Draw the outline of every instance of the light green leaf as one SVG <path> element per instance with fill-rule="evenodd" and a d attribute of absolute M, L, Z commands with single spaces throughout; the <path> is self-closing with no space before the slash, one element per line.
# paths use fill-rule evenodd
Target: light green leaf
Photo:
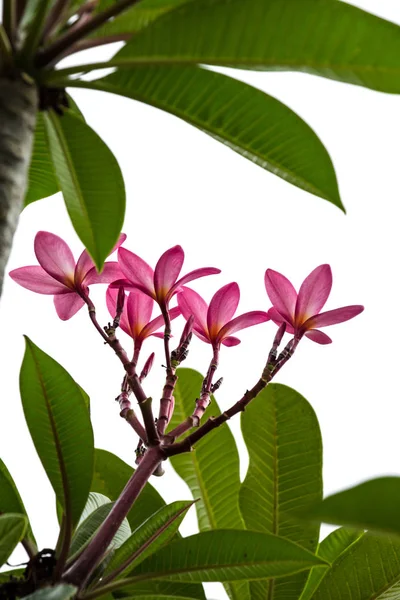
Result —
<path fill-rule="evenodd" d="M 178 455 L 171 458 L 171 463 L 177 472 L 188 485 L 196 502 L 196 508 L 199 526 L 200 530 L 233 528 L 237 529 L 244 528 L 244 523 L 239 507 L 239 491 L 240 487 L 239 466 L 239 457 L 234 438 L 227 424 L 223 425 L 196 444 L 195 451 Z M 169 429 L 172 429 L 192 414 L 196 399 L 200 394 L 203 378 L 201 374 L 191 369 L 177 369 L 178 381 L 174 390 L 175 408 Z M 227 591 L 232 600 L 250 600 L 248 582 L 238 583 L 234 582 L 227 584 Z M 203 419 L 211 415 L 216 416 L 220 414 L 220 410 L 213 396 L 210 405 Z"/>
<path fill-rule="evenodd" d="M 44 122 L 43 113 L 39 112 L 37 117 L 32 152 L 31 162 L 28 175 L 28 186 L 24 204 L 25 207 L 31 203 L 54 194 L 58 192 L 60 188 L 54 172 L 53 163 L 49 151 Z"/>
<path fill-rule="evenodd" d="M 156 580 L 151 582 L 142 582 L 130 585 L 117 590 L 113 593 L 114 597 L 119 598 L 142 596 L 147 597 L 149 600 L 154 597 L 162 599 L 166 596 L 172 596 L 180 600 L 184 600 L 189 597 L 192 600 L 206 600 L 206 598 L 202 584 L 195 584 L 167 581 L 160 581 Z"/>
<path fill-rule="evenodd" d="M 328 0 L 245 0 L 197 0 L 184 5 L 159 18 L 150 26 L 137 33 L 117 55 L 116 59 L 145 64 L 198 64 L 221 65 L 263 70 L 287 70 L 304 72 L 392 93 L 400 93 L 400 27 L 344 2 Z"/>
<path fill-rule="evenodd" d="M 397 600 L 400 596 L 400 541 L 397 537 L 383 536 L 375 536 L 371 534 L 365 534 L 360 539 L 349 546 L 347 550 L 343 552 L 326 572 L 316 592 L 311 596 L 312 600 L 353 600 L 357 599 L 366 600 Z"/>
<path fill-rule="evenodd" d="M 117 240 L 122 227 L 125 209 L 125 192 L 123 178 L 118 164 L 114 156 L 104 142 L 80 117 L 76 116 L 71 111 L 67 111 L 61 117 L 52 111 L 45 115 L 45 123 L 54 169 L 73 225 L 78 235 L 91 255 L 98 269 L 100 269 Z"/>
<path fill-rule="evenodd" d="M 391 533 L 400 534 L 400 514 L 399 510 L 400 488 L 400 477 L 385 477 L 371 480 L 344 491 L 328 497 L 318 504 L 306 511 L 312 518 L 329 523 L 337 524 Z"/>
<path fill-rule="evenodd" d="M 169 544 L 140 564 L 132 573 L 131 582 L 158 579 L 170 579 L 180 581 L 201 582 L 247 580 L 288 575 L 324 563 L 308 551 L 282 538 L 266 534 L 241 530 L 218 530 L 203 532 Z"/>
<path fill-rule="evenodd" d="M 0 458 L 0 513 L 15 513 L 24 515 L 28 518 L 25 507 L 19 493 L 14 481 L 4 462 Z M 26 536 L 30 540 L 36 545 L 36 542 L 28 519 L 28 521 Z"/>
<path fill-rule="evenodd" d="M 8 514 L 0 515 L 0 566 L 4 564 L 15 548 L 24 536 L 28 525 L 28 520 L 24 515 L 9 513 Z"/>
<path fill-rule="evenodd" d="M 116 71 L 103 79 L 87 82 L 71 82 L 76 86 L 105 91 L 129 97 L 161 109 L 180 118 L 216 139 L 254 163 L 302 189 L 327 200 L 343 209 L 339 194 L 335 172 L 329 154 L 315 133 L 296 113 L 276 99 L 253 87 L 227 76 L 197 67 L 150 67 Z"/>
<path fill-rule="evenodd" d="M 77 587 L 67 584 L 59 584 L 53 587 L 48 587 L 40 589 L 29 595 L 24 597 L 24 600 L 70 600 L 75 597 L 77 591 Z"/>
<path fill-rule="evenodd" d="M 364 533 L 360 531 L 348 530 L 343 528 L 339 528 L 326 537 L 320 544 L 316 554 L 329 563 L 333 563 L 350 545 L 358 540 Z M 328 571 L 320 568 L 313 568 L 309 574 L 306 585 L 301 595 L 299 600 L 310 600 L 315 591 Z"/>
<path fill-rule="evenodd" d="M 129 479 L 134 474 L 134 469 L 129 465 L 113 454 L 105 450 L 95 449 L 95 464 L 91 491 L 103 494 L 113 501 L 117 500 L 121 492 Z M 132 532 L 136 529 L 148 518 L 166 504 L 160 495 L 150 483 L 147 483 L 127 516 Z"/>
<path fill-rule="evenodd" d="M 177 501 L 160 509 L 133 532 L 131 536 L 120 547 L 115 553 L 108 565 L 103 575 L 103 580 L 109 580 L 127 575 L 141 562 L 171 540 L 176 533 L 186 513 L 193 503 L 192 501 Z"/>
<path fill-rule="evenodd" d="M 296 512 L 303 506 L 322 499 L 322 442 L 318 421 L 313 409 L 306 399 L 294 390 L 286 386 L 278 384 L 269 384 L 249 405 L 241 417 L 242 432 L 249 454 L 249 469 L 240 491 L 240 507 L 248 529 L 278 535 L 294 542 L 314 553 L 318 545 L 319 527 L 296 518 Z M 302 573 L 295 576 L 276 581 L 257 581 L 250 584 L 252 600 L 298 600 L 308 575 Z"/>
<path fill-rule="evenodd" d="M 68 521 L 72 527 L 77 524 L 89 494 L 93 470 L 94 450 L 92 429 L 88 412 L 79 387 L 65 369 L 52 358 L 36 346 L 30 339 L 26 337 L 26 349 L 20 373 L 20 388 L 25 418 L 38 454 Z"/>
<path fill-rule="evenodd" d="M 110 503 L 110 499 L 103 494 L 94 492 L 90 492 L 84 509 L 81 515 L 78 525 L 79 526 L 99 507 Z"/>

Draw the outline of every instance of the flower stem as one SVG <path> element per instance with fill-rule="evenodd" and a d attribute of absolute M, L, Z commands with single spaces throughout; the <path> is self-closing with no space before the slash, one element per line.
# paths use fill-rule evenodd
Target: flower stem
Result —
<path fill-rule="evenodd" d="M 164 453 L 160 446 L 149 448 L 135 471 L 130 479 L 107 517 L 87 546 L 73 565 L 64 575 L 63 580 L 81 587 L 85 583 L 112 541 L 123 520 L 127 515 L 138 496 L 153 472 L 164 458 Z"/>

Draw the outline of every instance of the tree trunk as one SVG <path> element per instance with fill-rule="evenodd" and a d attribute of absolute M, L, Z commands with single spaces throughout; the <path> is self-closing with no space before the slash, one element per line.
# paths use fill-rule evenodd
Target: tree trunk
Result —
<path fill-rule="evenodd" d="M 38 101 L 38 96 L 36 86 L 27 82 L 18 75 L 12 78 L 0 77 L 0 296 L 2 289 L 5 269 L 10 253 L 13 238 L 22 207 L 27 185 L 27 175 L 31 157 L 31 153 Z"/>

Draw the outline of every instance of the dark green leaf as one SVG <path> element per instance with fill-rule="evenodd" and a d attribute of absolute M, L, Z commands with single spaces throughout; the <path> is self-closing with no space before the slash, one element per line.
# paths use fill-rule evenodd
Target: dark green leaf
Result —
<path fill-rule="evenodd" d="M 117 499 L 127 482 L 134 472 L 134 469 L 115 455 L 105 450 L 95 449 L 95 465 L 91 491 L 103 494 L 113 501 Z M 127 516 L 132 532 L 136 529 L 148 518 L 166 504 L 157 491 L 153 487 L 150 483 L 147 483 Z"/>
<path fill-rule="evenodd" d="M 133 532 L 131 536 L 121 546 L 115 553 L 108 565 L 103 575 L 104 580 L 110 580 L 116 577 L 126 576 L 141 562 L 171 540 L 176 533 L 188 509 L 192 506 L 193 502 L 183 501 L 177 501 L 160 509 Z"/>
<path fill-rule="evenodd" d="M 222 425 L 200 441 L 193 452 L 178 455 L 171 458 L 171 463 L 177 472 L 188 485 L 196 502 L 197 516 L 200 530 L 231 528 L 244 528 L 244 523 L 239 507 L 239 491 L 240 487 L 239 468 L 239 457 L 234 438 L 227 424 Z M 178 381 L 174 392 L 175 404 L 174 414 L 170 424 L 170 430 L 176 426 L 192 414 L 196 399 L 200 394 L 203 378 L 201 374 L 191 369 L 178 369 Z M 227 584 L 227 590 L 232 600 L 249 600 L 249 590 L 247 582 L 235 582 Z M 216 416 L 220 414 L 220 410 L 213 396 L 211 403 L 204 418 L 211 415 Z"/>
<path fill-rule="evenodd" d="M 363 533 L 352 530 L 347 530 L 343 528 L 339 528 L 326 537 L 320 544 L 316 555 L 318 555 L 329 563 L 333 563 L 349 546 L 360 538 Z M 320 568 L 313 568 L 309 574 L 306 585 L 301 595 L 299 600 L 309 600 L 328 571 Z"/>
<path fill-rule="evenodd" d="M 117 240 L 123 223 L 125 208 L 125 194 L 123 178 L 118 164 L 114 156 L 104 142 L 81 118 L 76 116 L 70 111 L 66 111 L 61 117 L 52 111 L 44 116 L 49 145 L 55 172 L 74 228 L 91 255 L 99 270 Z"/>
<path fill-rule="evenodd" d="M 28 177 L 28 186 L 24 204 L 26 206 L 33 202 L 52 195 L 58 192 L 60 188 L 54 172 L 53 163 L 50 154 L 44 122 L 43 113 L 38 112 L 37 117 L 31 161 Z"/>
<path fill-rule="evenodd" d="M 28 524 L 28 520 L 24 515 L 9 513 L 8 514 L 0 515 L 0 566 L 2 566 L 7 560 L 17 545 L 23 538 L 27 529 Z"/>
<path fill-rule="evenodd" d="M 315 133 L 297 114 L 276 99 L 255 88 L 227 76 L 197 67 L 144 67 L 118 71 L 102 79 L 85 83 L 79 82 L 71 84 L 111 92 L 132 98 L 169 112 L 205 132 L 256 164 L 304 190 L 323 198 L 342 208 L 334 169 L 328 153 Z"/>
<path fill-rule="evenodd" d="M 28 518 L 25 507 L 10 473 L 2 460 L 0 458 L 0 513 L 12 513 L 23 514 Z M 28 525 L 26 535 L 35 545 L 36 542 L 28 520 Z"/>
<path fill-rule="evenodd" d="M 391 533 L 400 534 L 400 513 L 399 509 L 400 491 L 400 477 L 386 477 L 368 481 L 327 498 L 306 512 L 312 517 L 325 522 Z"/>
<path fill-rule="evenodd" d="M 180 581 L 199 582 L 246 580 L 282 576 L 300 571 L 324 563 L 308 551 L 282 538 L 266 534 L 241 530 L 218 530 L 203 532 L 169 544 L 140 564 L 133 572 L 131 580 L 171 579 Z"/>
<path fill-rule="evenodd" d="M 55 494 L 72 526 L 77 525 L 89 493 L 93 470 L 94 450 L 92 429 L 88 412 L 79 387 L 65 369 L 52 358 L 37 347 L 30 339 L 26 337 L 26 349 L 21 369 L 20 380 L 21 397 L 26 420 L 36 449 L 54 490 Z"/>
<path fill-rule="evenodd" d="M 25 570 L 25 568 L 20 568 L 16 569 L 13 569 L 8 571 L 4 571 L 0 572 L 0 585 L 4 583 L 8 582 L 13 579 L 19 579 L 24 576 L 23 575 Z"/>
<path fill-rule="evenodd" d="M 374 536 L 370 534 L 364 534 L 360 539 L 349 546 L 347 550 L 343 552 L 326 572 L 316 592 L 311 596 L 312 600 L 353 600 L 357 599 L 364 600 L 397 600 L 400 596 L 400 541 L 397 537 Z"/>
<path fill-rule="evenodd" d="M 70 600 L 75 597 L 75 593 L 77 592 L 77 587 L 67 584 L 59 584 L 53 587 L 48 587 L 35 591 L 35 592 L 24 597 L 24 600 Z"/>
<path fill-rule="evenodd" d="M 241 417 L 242 432 L 249 454 L 249 469 L 240 491 L 240 506 L 247 528 L 251 530 L 278 535 L 294 542 L 312 552 L 316 550 L 318 543 L 319 527 L 296 518 L 296 512 L 303 506 L 322 499 L 322 441 L 317 418 L 313 409 L 306 399 L 289 387 L 278 384 L 269 384 L 250 404 Z M 257 581 L 250 584 L 252 600 L 298 600 L 308 575 L 302 573 L 292 577 L 270 582 Z M 314 569 L 318 573 L 322 569 Z"/>
<path fill-rule="evenodd" d="M 156 597 L 161 598 L 165 596 L 172 596 L 180 600 L 184 600 L 188 598 L 196 600 L 206 600 L 204 590 L 201 584 L 195 584 L 167 581 L 155 581 L 151 582 L 143 582 L 127 586 L 114 592 L 113 594 L 116 598 L 135 597 L 141 595 L 148 598 Z"/>
<path fill-rule="evenodd" d="M 263 70 L 288 70 L 304 72 L 392 93 L 400 93 L 400 27 L 346 3 L 329 0 L 287 0 L 283 2 L 270 0 L 196 0 L 168 13 L 134 36 L 118 54 L 117 58 L 140 63 L 174 64 L 195 63 L 231 66 Z"/>

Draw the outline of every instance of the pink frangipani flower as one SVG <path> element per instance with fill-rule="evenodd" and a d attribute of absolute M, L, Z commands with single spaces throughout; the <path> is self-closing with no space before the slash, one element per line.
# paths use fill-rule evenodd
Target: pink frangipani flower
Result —
<path fill-rule="evenodd" d="M 268 312 L 271 319 L 277 324 L 286 323 L 286 331 L 299 339 L 304 335 L 319 344 L 328 344 L 333 341 L 324 333 L 316 328 L 344 322 L 360 314 L 365 308 L 360 305 L 353 305 L 320 313 L 328 298 L 332 285 L 332 278 L 331 267 L 326 263 L 313 270 L 302 283 L 298 294 L 289 280 L 278 272 L 268 269 L 265 274 L 265 287 L 273 306 Z"/>
<path fill-rule="evenodd" d="M 164 317 L 161 315 L 152 320 L 151 319 L 154 303 L 153 299 L 139 290 L 133 289 L 129 294 L 124 306 L 120 321 L 120 328 L 134 340 L 136 349 L 140 349 L 143 342 L 147 337 L 152 336 L 163 338 L 164 334 L 156 331 L 164 326 Z M 109 286 L 106 295 L 106 303 L 111 316 L 115 315 L 117 303 L 118 289 Z M 170 310 L 170 320 L 174 319 L 180 315 L 181 311 L 179 307 L 175 307 Z"/>
<path fill-rule="evenodd" d="M 235 318 L 232 318 L 235 313 L 239 303 L 240 293 L 238 284 L 234 282 L 226 285 L 216 292 L 208 306 L 201 296 L 191 289 L 185 288 L 178 293 L 178 304 L 185 319 L 189 319 L 192 314 L 194 318 L 193 330 L 198 337 L 218 349 L 222 343 L 227 346 L 234 346 L 240 343 L 239 339 L 230 335 L 240 330 L 265 322 L 271 319 L 265 311 L 255 311 L 249 312 Z"/>
<path fill-rule="evenodd" d="M 179 275 L 181 271 L 184 259 L 184 252 L 181 246 L 177 245 L 168 250 L 162 255 L 158 261 L 154 271 L 145 261 L 135 254 L 123 248 L 119 248 L 118 257 L 119 264 L 127 280 L 114 282 L 113 288 L 122 285 L 126 290 L 134 288 L 138 289 L 152 298 L 159 304 L 162 311 L 168 308 L 168 304 L 173 295 L 185 284 L 191 281 L 208 275 L 220 273 L 220 269 L 209 267 L 197 269 L 190 272 L 178 280 Z"/>
<path fill-rule="evenodd" d="M 117 262 L 111 262 L 105 263 L 102 272 L 98 273 L 88 252 L 84 250 L 76 263 L 69 247 L 63 239 L 52 233 L 44 231 L 40 231 L 35 235 L 34 250 L 40 266 L 28 266 L 15 269 L 9 273 L 12 279 L 22 286 L 32 291 L 43 294 L 54 295 L 54 303 L 59 319 L 68 320 L 85 304 L 83 298 L 88 296 L 89 292 L 88 286 L 97 283 L 110 283 L 121 277 L 122 273 Z M 110 253 L 114 252 L 126 239 L 126 234 L 121 234 L 117 243 Z"/>

